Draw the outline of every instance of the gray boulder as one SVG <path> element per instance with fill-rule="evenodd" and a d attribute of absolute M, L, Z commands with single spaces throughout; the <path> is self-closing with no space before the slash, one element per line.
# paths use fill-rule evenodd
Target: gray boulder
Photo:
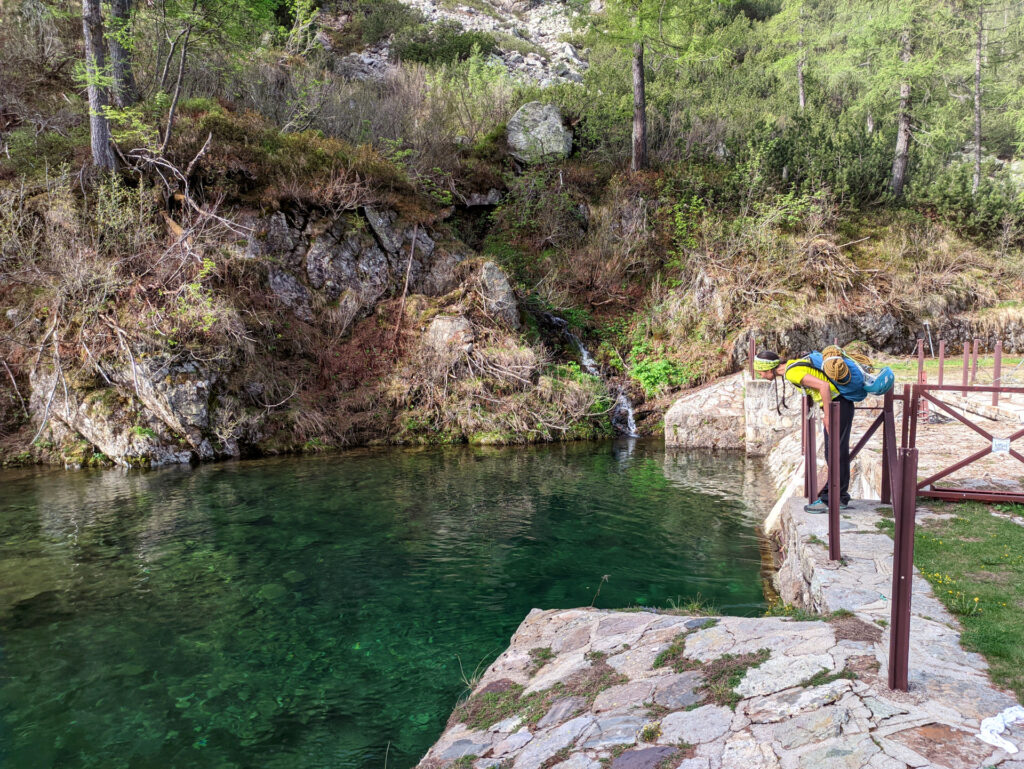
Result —
<path fill-rule="evenodd" d="M 487 261 L 482 266 L 480 274 L 481 292 L 484 298 L 486 311 L 494 318 L 514 329 L 519 329 L 521 323 L 515 294 L 505 274 L 499 266 L 493 262 Z"/>
<path fill-rule="evenodd" d="M 507 127 L 507 140 L 512 156 L 524 164 L 532 164 L 556 161 L 568 157 L 571 152 L 573 138 L 572 131 L 563 124 L 561 113 L 556 105 L 531 102 L 522 106 L 509 121 Z"/>
<path fill-rule="evenodd" d="M 473 329 L 469 321 L 464 316 L 437 316 L 431 321 L 423 338 L 423 344 L 427 352 L 437 358 L 447 361 L 453 361 L 459 354 L 471 352 L 475 341 Z"/>

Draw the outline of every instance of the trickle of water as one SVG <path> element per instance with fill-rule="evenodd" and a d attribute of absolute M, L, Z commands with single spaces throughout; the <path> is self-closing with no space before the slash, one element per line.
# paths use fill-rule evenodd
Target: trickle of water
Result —
<path fill-rule="evenodd" d="M 576 347 L 580 355 L 582 366 L 587 373 L 596 376 L 601 376 L 600 369 L 596 361 L 587 349 L 580 338 L 569 330 L 568 322 L 563 319 L 547 313 L 546 318 L 553 325 Z"/>
<path fill-rule="evenodd" d="M 619 386 L 611 419 L 613 427 L 621 433 L 628 437 L 639 437 L 636 426 L 633 405 L 624 387 Z M 582 368 L 589 374 L 603 378 L 601 371 L 596 361 L 587 349 L 580 338 L 571 331 L 566 320 L 550 314 L 545 314 L 546 320 L 558 329 L 577 349 L 580 355 Z"/>
<path fill-rule="evenodd" d="M 625 389 L 621 388 L 617 396 L 612 417 L 613 426 L 628 437 L 639 437 L 635 421 L 633 405 Z"/>

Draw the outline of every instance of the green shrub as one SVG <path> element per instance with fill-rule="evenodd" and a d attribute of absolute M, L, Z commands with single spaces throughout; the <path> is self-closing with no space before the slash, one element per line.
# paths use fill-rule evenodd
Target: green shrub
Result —
<path fill-rule="evenodd" d="M 6 139 L 9 158 L 3 162 L 19 175 L 32 175 L 49 169 L 54 170 L 62 164 L 73 162 L 77 149 L 89 147 L 88 124 L 82 124 L 72 128 L 65 134 L 55 131 L 44 131 L 36 135 L 32 128 L 19 128 L 7 134 Z"/>
<path fill-rule="evenodd" d="M 977 193 L 972 193 L 973 177 L 973 162 L 958 163 L 940 170 L 926 183 L 912 185 L 910 192 L 912 200 L 919 205 L 932 210 L 964 236 L 976 239 L 986 239 L 998 236 L 1006 229 L 1021 228 L 1024 224 L 1024 213 L 1021 208 L 1022 193 L 1005 172 L 998 168 L 994 160 L 983 164 L 983 172 Z"/>
<path fill-rule="evenodd" d="M 467 60 L 476 51 L 487 56 L 496 50 L 496 42 L 490 34 L 477 31 L 465 31 L 461 25 L 453 21 L 443 21 L 435 24 L 420 24 L 402 29 L 395 33 L 392 52 L 400 61 L 430 64 L 440 64 Z"/>
<path fill-rule="evenodd" d="M 409 28 L 424 24 L 426 20 L 423 14 L 397 0 L 361 0 L 357 10 L 361 17 L 359 21 L 360 31 L 363 42 L 368 45 L 373 45 L 393 34 L 401 32 Z"/>

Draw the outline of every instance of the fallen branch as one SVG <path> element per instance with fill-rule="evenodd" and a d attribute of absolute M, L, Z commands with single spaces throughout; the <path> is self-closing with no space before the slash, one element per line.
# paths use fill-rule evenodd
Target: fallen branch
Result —
<path fill-rule="evenodd" d="M 399 333 L 404 313 L 404 307 L 408 289 L 412 263 L 415 250 L 416 241 L 418 236 L 418 230 L 419 224 L 417 223 L 414 228 L 407 265 L 403 290 L 400 303 L 396 324 L 392 341 L 392 349 L 396 348 Z"/>

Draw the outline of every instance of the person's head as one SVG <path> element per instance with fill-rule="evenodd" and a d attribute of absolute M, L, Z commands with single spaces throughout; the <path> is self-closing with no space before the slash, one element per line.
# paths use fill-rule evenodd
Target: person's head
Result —
<path fill-rule="evenodd" d="M 763 350 L 758 352 L 754 359 L 754 370 L 756 375 L 761 378 L 769 381 L 774 379 L 783 363 L 776 352 L 768 350 Z"/>

